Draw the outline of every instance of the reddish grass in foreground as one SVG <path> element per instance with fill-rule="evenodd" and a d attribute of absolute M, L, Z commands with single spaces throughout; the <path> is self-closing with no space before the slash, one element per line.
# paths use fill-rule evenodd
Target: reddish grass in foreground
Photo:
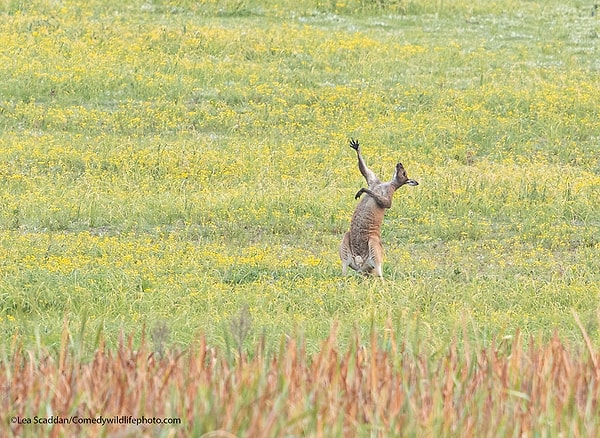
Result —
<path fill-rule="evenodd" d="M 506 436 L 532 436 L 535 432 L 545 436 L 598 436 L 600 432 L 598 409 L 600 371 L 598 357 L 584 333 L 588 348 L 580 352 L 570 350 L 556 335 L 547 343 L 525 342 L 518 333 L 508 342 L 481 349 L 454 342 L 441 354 L 429 355 L 423 345 L 415 345 L 388 329 L 382 337 L 373 334 L 367 347 L 357 337 L 343 350 L 337 348 L 336 333 L 334 329 L 316 354 L 308 355 L 302 342 L 291 340 L 282 343 L 278 352 L 268 355 L 260 345 L 250 357 L 243 356 L 233 360 L 219 350 L 209 347 L 202 336 L 187 352 L 167 352 L 163 357 L 151 352 L 147 341 L 143 340 L 139 349 L 133 349 L 131 337 L 112 352 L 101 343 L 91 360 L 80 361 L 66 335 L 58 357 L 19 350 L 0 361 L 0 430 L 3 436 L 214 436 L 276 437 L 281 436 Z M 36 418 L 79 419 L 144 417 L 180 418 L 181 424 L 22 424 L 28 419 L 34 422 Z"/>

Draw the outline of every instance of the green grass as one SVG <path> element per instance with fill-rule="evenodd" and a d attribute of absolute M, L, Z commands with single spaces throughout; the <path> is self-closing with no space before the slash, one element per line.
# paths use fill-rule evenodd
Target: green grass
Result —
<path fill-rule="evenodd" d="M 121 329 L 139 334 L 140 325 L 168 327 L 168 343 L 186 346 L 202 331 L 216 345 L 231 342 L 231 320 L 246 306 L 253 322 L 246 343 L 251 345 L 264 334 L 276 345 L 282 335 L 301 331 L 313 350 L 339 320 L 341 339 L 391 319 L 402 327 L 418 326 L 423 339 L 440 348 L 465 326 L 472 341 L 486 343 L 519 330 L 526 335 L 548 338 L 554 330 L 569 341 L 582 342 L 570 309 L 576 310 L 596 342 L 600 273 L 599 141 L 600 135 L 599 22 L 586 2 L 423 2 L 256 2 L 0 2 L 0 100 L 0 330 L 7 349 L 16 335 L 27 345 L 58 345 L 64 318 L 75 332 L 86 326 L 85 343 L 91 351 L 99 330 L 113 346 Z M 389 178 L 398 160 L 421 185 L 399 190 L 383 225 L 385 283 L 356 276 L 343 279 L 336 250 L 355 206 L 354 193 L 363 183 L 346 139 L 359 137 L 368 164 L 383 178 Z"/>

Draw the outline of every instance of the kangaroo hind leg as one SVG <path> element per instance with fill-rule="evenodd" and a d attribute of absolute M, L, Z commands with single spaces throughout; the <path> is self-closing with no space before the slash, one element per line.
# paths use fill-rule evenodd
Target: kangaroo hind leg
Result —
<path fill-rule="evenodd" d="M 368 242 L 369 254 L 369 262 L 377 276 L 383 279 L 383 272 L 382 268 L 383 262 L 383 247 L 380 238 L 376 237 L 371 237 Z"/>

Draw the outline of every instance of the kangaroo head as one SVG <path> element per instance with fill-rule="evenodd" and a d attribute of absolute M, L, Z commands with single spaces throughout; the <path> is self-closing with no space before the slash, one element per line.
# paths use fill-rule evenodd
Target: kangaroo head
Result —
<path fill-rule="evenodd" d="M 412 179 L 409 179 L 403 166 L 401 163 L 397 163 L 395 171 L 393 181 L 398 188 L 405 184 L 412 186 L 417 186 L 418 182 Z"/>

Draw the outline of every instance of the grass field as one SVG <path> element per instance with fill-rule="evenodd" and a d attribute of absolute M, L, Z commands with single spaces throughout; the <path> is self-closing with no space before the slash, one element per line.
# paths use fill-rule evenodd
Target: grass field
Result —
<path fill-rule="evenodd" d="M 432 361 L 444 358 L 452 341 L 485 349 L 515 335 L 540 342 L 540 349 L 555 335 L 571 349 L 584 348 L 583 332 L 589 334 L 591 352 L 598 345 L 600 260 L 600 20 L 589 2 L 449 0 L 151 1 L 0 1 L 0 330 L 4 363 L 19 349 L 58 356 L 65 347 L 65 329 L 77 346 L 77 360 L 91 359 L 101 343 L 116 349 L 120 332 L 130 333 L 137 346 L 145 328 L 152 351 L 188 349 L 201 333 L 208 344 L 231 356 L 254 352 L 257 344 L 277 353 L 282 339 L 302 339 L 310 361 L 337 321 L 336 348 L 351 348 L 356 335 L 367 341 L 389 323 L 399 339 L 407 335 L 415 349 L 425 345 Z M 420 186 L 399 189 L 383 224 L 385 282 L 353 275 L 342 278 L 337 249 L 356 203 L 353 196 L 363 183 L 347 138 L 359 138 L 367 164 L 386 180 L 399 160 Z"/>

